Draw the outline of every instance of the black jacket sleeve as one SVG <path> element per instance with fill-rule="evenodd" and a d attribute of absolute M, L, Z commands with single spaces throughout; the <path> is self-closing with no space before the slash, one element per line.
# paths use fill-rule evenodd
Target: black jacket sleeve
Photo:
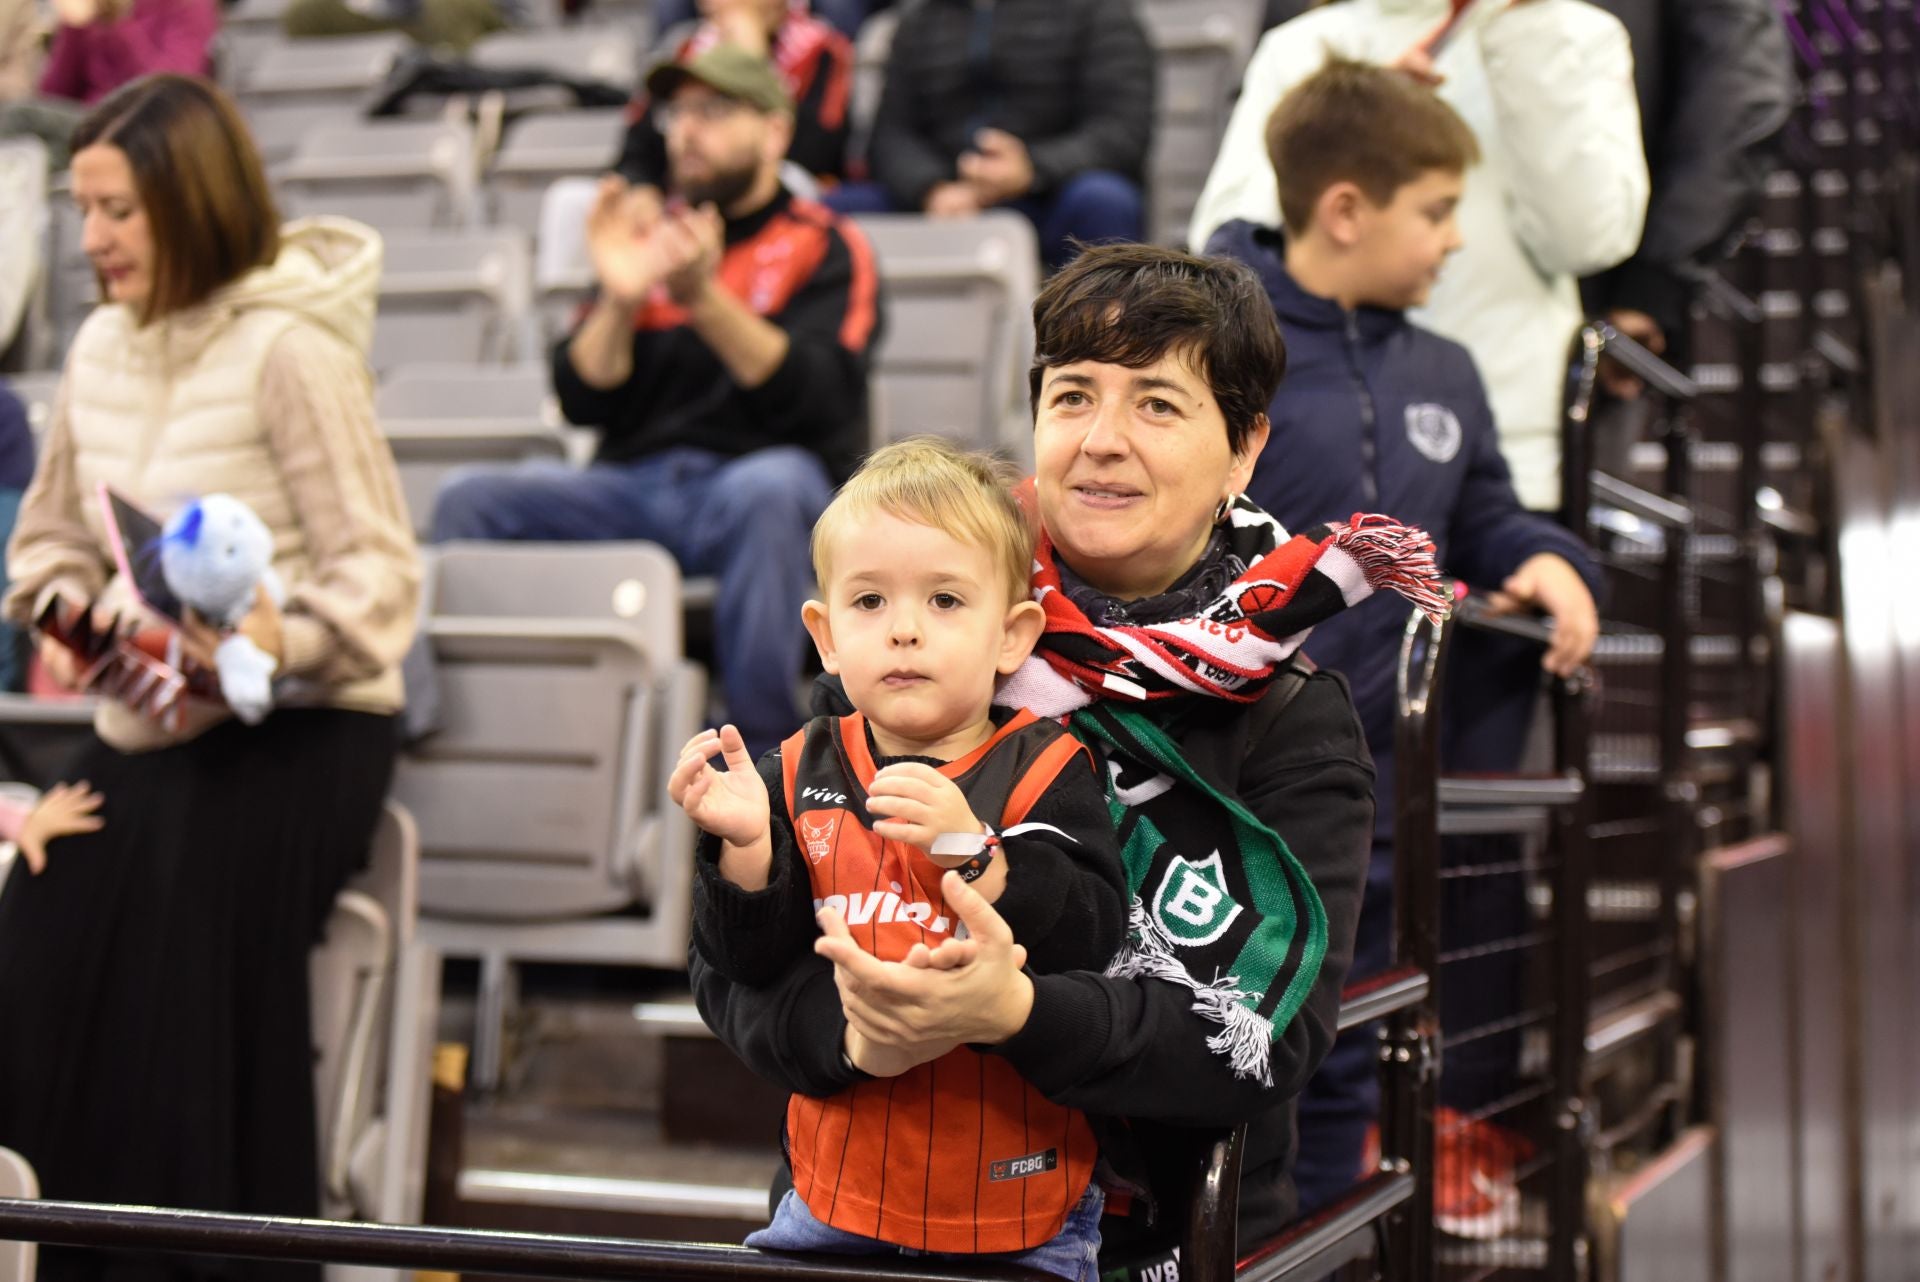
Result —
<path fill-rule="evenodd" d="M 654 124 L 651 114 L 651 99 L 643 92 L 628 109 L 628 126 L 614 171 L 635 185 L 648 185 L 664 188 L 667 182 L 668 162 L 664 138 Z"/>
<path fill-rule="evenodd" d="M 881 96 L 867 148 L 870 170 L 902 211 L 917 212 L 923 208 L 928 192 L 937 184 L 956 178 L 955 157 L 945 153 L 932 137 L 932 122 L 921 119 L 917 108 L 915 79 L 920 60 L 916 50 L 927 37 L 924 10 L 909 8 L 902 14 L 884 74 Z"/>
<path fill-rule="evenodd" d="M 853 52 L 851 44 L 843 39 L 833 39 L 821 51 L 809 83 L 795 107 L 793 136 L 786 157 L 816 178 L 843 179 L 846 175 L 846 157 L 850 127 L 850 98 L 853 73 Z"/>
<path fill-rule="evenodd" d="M 1088 6 L 1087 42 L 1080 61 L 1079 126 L 1069 132 L 1046 138 L 1024 139 L 1034 169 L 1034 193 L 1044 196 L 1077 174 L 1093 170 L 1109 170 L 1135 177 L 1143 171 L 1152 133 L 1157 83 L 1154 52 L 1132 4 L 1105 0 Z"/>
<path fill-rule="evenodd" d="M 1475 403 L 1459 406 L 1471 456 L 1446 532 L 1445 573 L 1482 589 L 1495 589 L 1527 559 L 1539 553 L 1553 553 L 1568 561 L 1582 577 L 1597 603 L 1603 599 L 1604 580 L 1600 567 L 1584 541 L 1559 523 L 1523 508 L 1514 490 L 1509 467 L 1500 450 L 1490 407 L 1474 373 Z"/>
<path fill-rule="evenodd" d="M 830 233 L 828 250 L 819 267 L 779 314 L 769 318 L 789 335 L 789 352 L 770 377 L 758 387 L 740 389 L 752 413 L 769 431 L 797 445 L 823 445 L 844 433 L 849 422 L 866 418 L 868 354 L 880 328 L 877 269 L 870 248 L 858 230 L 842 224 Z"/>
<path fill-rule="evenodd" d="M 995 908 L 1008 924 L 1015 939 L 1027 947 L 1029 967 L 1038 974 L 1104 968 L 1119 949 L 1127 920 L 1126 885 L 1106 802 L 1089 756 L 1080 752 L 1036 802 L 1024 821 L 1003 833 L 1008 880 Z"/>
<path fill-rule="evenodd" d="M 696 848 L 692 925 L 692 946 L 718 973 L 739 984 L 764 984 L 809 954 L 816 931 L 812 913 L 811 884 L 795 837 L 786 800 L 779 750 L 763 755 L 756 768 L 772 800 L 770 831 L 773 850 L 768 885 L 757 891 L 744 891 L 721 875 L 718 864 L 722 844 L 719 838 L 702 832 Z"/>
<path fill-rule="evenodd" d="M 1351 959 L 1372 836 L 1374 771 L 1345 683 L 1336 673 L 1317 673 L 1266 730 L 1242 737 L 1241 796 L 1250 809 L 1278 832 L 1312 879 L 1327 913 L 1328 951 L 1307 1002 L 1272 1046 L 1272 1086 L 1236 1076 L 1230 1064 L 1205 1044 L 1218 1027 L 1194 1012 L 1190 990 L 1158 980 L 1116 980 L 1088 971 L 1034 977 L 1034 1005 L 1025 1029 L 997 1049 L 1028 1080 L 1059 1104 L 1097 1113 L 1195 1126 L 1227 1126 L 1248 1120 L 1298 1094 L 1322 1060 L 1336 1033 L 1340 996 Z M 1242 724 L 1259 725 L 1257 708 Z"/>

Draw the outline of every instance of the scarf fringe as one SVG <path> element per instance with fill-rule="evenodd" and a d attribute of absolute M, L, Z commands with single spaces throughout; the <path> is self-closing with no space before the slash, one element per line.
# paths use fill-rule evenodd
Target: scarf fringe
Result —
<path fill-rule="evenodd" d="M 1398 523 L 1383 515 L 1355 514 L 1345 526 L 1336 526 L 1331 541 L 1355 561 L 1371 588 L 1392 590 L 1421 610 L 1436 627 L 1445 620 L 1452 605 L 1437 564 L 1434 543 L 1423 530 Z"/>
<path fill-rule="evenodd" d="M 1254 1078 L 1265 1088 L 1273 1085 L 1271 1066 L 1272 1024 L 1243 1003 L 1258 996 L 1239 987 L 1236 976 L 1225 975 L 1210 983 L 1201 983 L 1176 956 L 1171 938 L 1147 909 L 1143 900 L 1136 895 L 1130 902 L 1128 938 L 1105 973 L 1109 977 L 1119 979 L 1153 978 L 1182 986 L 1194 993 L 1192 1011 L 1224 1027 L 1207 1038 L 1210 1051 L 1228 1058 L 1237 1079 Z"/>

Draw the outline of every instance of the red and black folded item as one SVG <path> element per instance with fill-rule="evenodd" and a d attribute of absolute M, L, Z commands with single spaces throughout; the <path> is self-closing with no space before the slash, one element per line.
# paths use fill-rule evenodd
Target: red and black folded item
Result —
<path fill-rule="evenodd" d="M 63 646 L 76 658 L 77 686 L 83 692 L 117 700 L 170 729 L 178 729 L 187 696 L 219 702 L 221 695 L 216 671 L 188 653 L 179 629 L 149 624 L 128 628 L 127 620 L 117 614 L 103 627 L 96 624 L 91 608 L 75 608 L 58 597 L 50 601 L 35 624 L 36 631 Z"/>

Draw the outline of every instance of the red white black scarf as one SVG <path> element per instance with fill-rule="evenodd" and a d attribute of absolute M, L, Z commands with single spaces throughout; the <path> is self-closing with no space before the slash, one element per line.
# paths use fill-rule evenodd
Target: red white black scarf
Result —
<path fill-rule="evenodd" d="M 1314 625 L 1383 588 L 1397 592 L 1437 621 L 1447 614 L 1450 599 L 1436 565 L 1434 544 L 1424 532 L 1377 515 L 1356 514 L 1346 522 L 1315 526 L 1290 537 L 1274 518 L 1241 496 L 1229 506 L 1227 549 L 1247 568 L 1211 602 L 1189 617 L 1153 625 L 1095 625 L 1064 591 L 1050 540 L 1041 534 L 1031 587 L 1046 616 L 1045 632 L 1033 655 L 1000 685 L 995 702 L 1059 718 L 1100 698 L 1137 706 L 1190 694 L 1253 703 Z"/>

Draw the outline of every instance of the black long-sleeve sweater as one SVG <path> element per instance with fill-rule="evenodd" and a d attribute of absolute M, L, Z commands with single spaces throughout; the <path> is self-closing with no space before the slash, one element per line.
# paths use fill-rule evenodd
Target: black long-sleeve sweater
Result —
<path fill-rule="evenodd" d="M 635 314 L 633 373 L 621 386 L 603 391 L 585 384 L 571 361 L 569 336 L 553 351 L 553 384 L 567 421 L 602 429 L 597 460 L 616 463 L 684 444 L 735 456 L 777 445 L 797 445 L 819 454 L 837 481 L 850 474 L 867 445 L 868 355 L 881 326 L 877 271 L 870 247 L 859 229 L 813 202 L 795 199 L 783 190 L 764 209 L 726 223 L 720 285 L 789 335 L 788 354 L 767 380 L 756 387 L 740 386 L 662 289 Z"/>

